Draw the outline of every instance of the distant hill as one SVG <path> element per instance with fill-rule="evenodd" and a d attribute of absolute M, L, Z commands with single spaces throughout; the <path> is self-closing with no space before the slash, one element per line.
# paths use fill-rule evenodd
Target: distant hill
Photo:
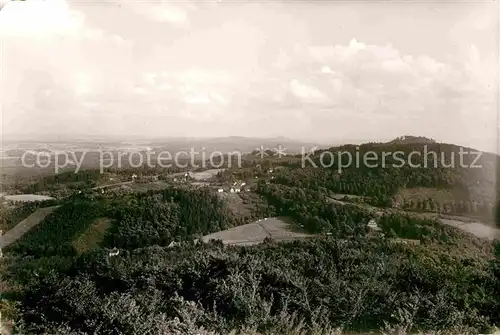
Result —
<path fill-rule="evenodd" d="M 257 150 L 264 149 L 270 149 L 278 147 L 280 145 L 284 148 L 287 153 L 301 153 L 303 147 L 307 150 L 315 146 L 320 146 L 316 143 L 310 142 L 304 142 L 282 137 L 266 138 L 231 136 L 229 137 L 207 138 L 175 139 L 171 140 L 166 140 L 152 144 L 155 148 L 155 150 L 170 150 L 174 149 L 179 150 L 185 150 L 188 148 L 195 148 L 197 149 L 204 148 L 207 153 L 215 151 L 221 151 L 225 153 L 233 151 L 238 151 L 244 153 L 250 153 Z"/>

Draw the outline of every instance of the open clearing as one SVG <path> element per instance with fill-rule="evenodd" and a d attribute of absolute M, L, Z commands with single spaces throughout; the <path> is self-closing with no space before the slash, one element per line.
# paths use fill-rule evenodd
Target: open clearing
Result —
<path fill-rule="evenodd" d="M 170 187 L 171 185 L 165 182 L 161 181 L 154 181 L 156 182 L 142 183 L 134 183 L 127 185 L 126 186 L 126 187 L 130 187 L 131 190 L 135 192 L 145 191 L 154 190 L 161 190 Z"/>
<path fill-rule="evenodd" d="M 440 218 L 440 221 L 444 224 L 457 228 L 472 234 L 480 238 L 490 240 L 492 241 L 496 239 L 500 239 L 500 229 L 495 228 L 476 221 L 474 222 L 470 222 L 458 220 Z"/>
<path fill-rule="evenodd" d="M 469 196 L 467 193 L 462 190 L 440 189 L 436 188 L 416 187 L 414 188 L 404 188 L 400 190 L 394 198 L 396 203 L 402 204 L 406 201 L 412 201 L 416 202 L 425 200 L 429 199 L 433 199 L 439 203 L 449 203 L 453 201 L 467 200 Z"/>
<path fill-rule="evenodd" d="M 230 193 L 224 192 L 222 193 L 217 193 L 218 196 L 225 201 L 231 210 L 237 217 L 241 217 L 245 219 L 245 223 L 246 222 L 252 223 L 256 218 L 263 216 L 266 210 L 267 204 L 263 198 L 258 194 L 254 192 L 250 192 Z"/>
<path fill-rule="evenodd" d="M 105 231 L 111 226 L 111 219 L 107 218 L 97 218 L 94 222 L 90 227 L 73 242 L 73 245 L 77 252 L 80 254 L 92 249 L 99 247 L 99 244 L 102 240 L 104 236 Z"/>
<path fill-rule="evenodd" d="M 285 218 L 268 218 L 266 219 L 262 219 L 252 223 L 236 227 L 226 230 L 208 235 L 207 235 L 202 238 L 204 242 L 208 242 L 210 240 L 222 240 L 223 244 L 236 245 L 252 245 L 262 243 L 266 237 L 278 241 L 289 241 L 300 238 L 314 237 L 315 235 L 305 233 L 292 230 L 292 225 L 287 222 Z"/>
<path fill-rule="evenodd" d="M 134 182 L 132 181 L 126 181 L 124 182 L 115 183 L 111 184 L 107 184 L 94 187 L 91 189 L 96 190 L 106 188 L 118 187 L 119 186 L 132 184 Z"/>
<path fill-rule="evenodd" d="M 207 179 L 213 178 L 214 177 L 220 172 L 226 171 L 224 170 L 226 169 L 223 168 L 219 169 L 211 169 L 203 171 L 195 172 L 190 171 L 186 172 L 179 172 L 168 175 L 171 177 L 181 177 L 185 175 L 187 173 L 189 177 L 195 180 L 200 181 Z"/>
<path fill-rule="evenodd" d="M 41 208 L 34 213 L 29 216 L 3 235 L 0 241 L 0 248 L 3 248 L 9 245 L 21 237 L 32 228 L 37 225 L 48 215 L 60 206 L 53 206 L 51 207 Z"/>
<path fill-rule="evenodd" d="M 189 175 L 192 178 L 196 180 L 200 180 L 209 179 L 216 176 L 219 172 L 222 172 L 226 169 L 212 169 L 208 170 L 199 172 L 190 172 Z"/>
<path fill-rule="evenodd" d="M 19 195 L 5 195 L 3 196 L 6 200 L 11 201 L 29 202 L 40 201 L 55 199 L 52 197 L 43 195 L 31 194 L 21 194 Z"/>

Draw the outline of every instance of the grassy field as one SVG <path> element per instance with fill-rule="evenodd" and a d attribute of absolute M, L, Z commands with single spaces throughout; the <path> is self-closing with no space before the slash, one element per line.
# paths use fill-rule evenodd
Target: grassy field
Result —
<path fill-rule="evenodd" d="M 405 188 L 401 189 L 395 197 L 396 202 L 401 204 L 405 201 L 412 201 L 416 202 L 429 199 L 433 199 L 440 203 L 448 203 L 454 201 L 467 200 L 468 196 L 465 192 L 458 190 L 441 189 L 435 188 L 418 187 L 416 188 Z"/>
<path fill-rule="evenodd" d="M 297 230 L 296 228 L 292 229 L 293 226 L 285 218 L 268 218 L 266 219 L 262 219 L 252 223 L 236 227 L 219 232 L 204 236 L 203 241 L 207 242 L 212 239 L 221 240 L 224 244 L 237 245 L 249 245 L 261 243 L 267 238 L 279 241 L 289 241 L 295 239 L 315 236 Z"/>
<path fill-rule="evenodd" d="M 5 195 L 4 198 L 9 201 L 29 202 L 38 201 L 49 200 L 54 199 L 53 197 L 41 195 L 33 194 L 21 194 L 19 195 Z"/>
<path fill-rule="evenodd" d="M 73 245 L 78 254 L 81 254 L 87 251 L 98 247 L 104 236 L 105 231 L 111 226 L 111 219 L 107 218 L 97 218 L 94 222 L 86 231 L 73 241 Z"/>

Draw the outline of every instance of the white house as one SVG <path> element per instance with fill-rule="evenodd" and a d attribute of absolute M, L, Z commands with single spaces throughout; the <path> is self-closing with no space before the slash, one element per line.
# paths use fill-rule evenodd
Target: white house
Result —
<path fill-rule="evenodd" d="M 179 244 L 178 242 L 172 241 L 168 246 L 168 248 L 171 248 Z"/>
<path fill-rule="evenodd" d="M 236 188 L 233 190 L 237 193 L 238 193 L 242 190 L 240 188 Z"/>
<path fill-rule="evenodd" d="M 109 253 L 109 255 L 110 257 L 115 256 L 117 256 L 119 254 L 119 250 L 117 248 L 113 248 Z"/>
<path fill-rule="evenodd" d="M 221 188 L 219 188 L 218 191 L 218 193 L 222 193 L 225 191 Z"/>
<path fill-rule="evenodd" d="M 367 227 L 369 228 L 376 231 L 380 231 L 381 229 L 377 224 L 375 219 L 372 219 L 368 222 Z"/>
<path fill-rule="evenodd" d="M 233 188 L 231 188 L 230 191 L 230 193 L 235 193 L 235 189 Z"/>
<path fill-rule="evenodd" d="M 136 179 L 137 177 L 136 173 L 135 175 L 134 173 L 132 176 L 132 179 Z"/>

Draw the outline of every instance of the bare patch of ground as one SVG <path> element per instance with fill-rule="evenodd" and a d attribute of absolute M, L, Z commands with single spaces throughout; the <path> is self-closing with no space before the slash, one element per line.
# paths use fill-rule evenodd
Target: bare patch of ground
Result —
<path fill-rule="evenodd" d="M 102 240 L 104 236 L 105 231 L 111 226 L 111 219 L 107 218 L 97 218 L 94 222 L 89 228 L 74 241 L 73 240 L 73 245 L 77 252 L 80 254 L 92 249 L 99 247 L 99 244 Z"/>

